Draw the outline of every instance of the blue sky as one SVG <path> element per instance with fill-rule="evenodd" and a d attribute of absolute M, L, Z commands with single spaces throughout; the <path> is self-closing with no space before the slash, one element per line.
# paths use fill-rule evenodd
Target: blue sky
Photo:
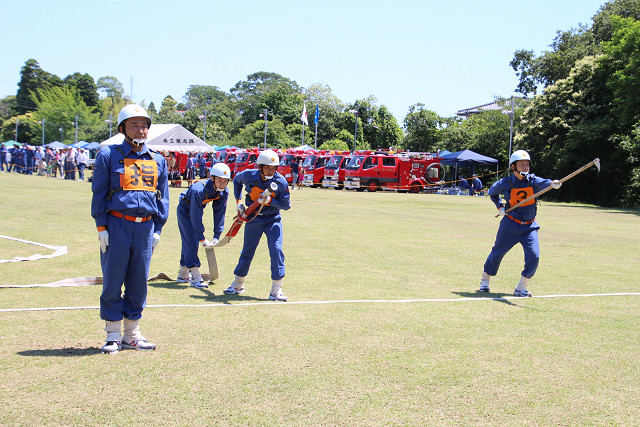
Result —
<path fill-rule="evenodd" d="M 339 99 L 348 103 L 372 95 L 401 121 L 411 105 L 419 102 L 442 116 L 451 116 L 461 109 L 491 102 L 495 96 L 511 96 L 518 80 L 509 63 L 517 49 L 533 50 L 537 54 L 549 49 L 557 30 L 565 31 L 590 22 L 605 0 L 503 0 L 440 2 L 408 0 L 380 1 L 255 1 L 251 0 L 171 1 L 131 0 L 127 2 L 103 2 L 68 0 L 61 2 L 30 0 L 3 2 L 3 50 L 0 71 L 0 97 L 16 94 L 21 68 L 28 59 L 35 58 L 42 68 L 63 78 L 75 72 L 88 73 L 97 81 L 101 76 L 115 76 L 124 84 L 126 94 L 133 92 L 133 101 L 160 104 L 167 94 L 180 101 L 190 85 L 214 85 L 226 91 L 252 73 L 260 71 L 274 72 L 294 80 L 304 88 L 316 83 L 328 85 Z"/>

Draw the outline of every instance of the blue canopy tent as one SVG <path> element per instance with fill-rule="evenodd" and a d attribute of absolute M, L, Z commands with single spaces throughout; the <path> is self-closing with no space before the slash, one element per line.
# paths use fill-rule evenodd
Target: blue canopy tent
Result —
<path fill-rule="evenodd" d="M 68 146 L 58 141 L 53 141 L 55 142 L 52 142 L 44 145 L 47 147 L 53 149 L 67 148 Z"/>
<path fill-rule="evenodd" d="M 475 165 L 496 165 L 496 175 L 498 172 L 498 160 L 479 154 L 468 149 L 444 155 L 441 155 L 441 164 L 451 166 L 455 166 L 455 180 L 458 180 L 458 167 L 467 167 L 471 168 L 471 174 L 475 173 Z"/>
<path fill-rule="evenodd" d="M 96 142 L 91 142 L 81 148 L 83 148 L 87 150 L 96 150 L 100 149 L 100 143 Z"/>
<path fill-rule="evenodd" d="M 79 141 L 75 143 L 70 145 L 71 147 L 78 148 L 83 148 L 90 143 L 87 142 L 85 141 Z"/>

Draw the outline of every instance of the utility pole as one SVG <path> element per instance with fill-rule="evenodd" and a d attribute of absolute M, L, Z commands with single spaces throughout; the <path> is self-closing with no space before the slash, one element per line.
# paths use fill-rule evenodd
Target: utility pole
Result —
<path fill-rule="evenodd" d="M 264 117 L 265 121 L 264 134 L 264 147 L 266 150 L 267 146 L 267 121 L 268 109 L 265 109 L 265 112 L 262 114 L 260 114 L 260 117 Z"/>
<path fill-rule="evenodd" d="M 206 135 L 207 117 L 207 110 L 204 110 L 204 124 L 203 139 L 206 144 Z"/>
<path fill-rule="evenodd" d="M 352 153 L 355 153 L 356 148 L 357 134 L 358 115 L 357 104 L 356 104 L 354 109 L 349 110 L 350 113 L 354 114 L 355 120 L 354 140 L 353 148 Z"/>
<path fill-rule="evenodd" d="M 508 157 L 510 158 L 512 150 L 513 133 L 514 113 L 514 108 L 513 95 L 511 98 L 511 106 L 509 114 L 510 118 L 510 131 L 509 150 Z"/>

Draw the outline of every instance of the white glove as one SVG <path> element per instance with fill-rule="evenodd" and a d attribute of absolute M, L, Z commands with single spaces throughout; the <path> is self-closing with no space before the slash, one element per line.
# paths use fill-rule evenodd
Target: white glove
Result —
<path fill-rule="evenodd" d="M 212 247 L 218 244 L 219 243 L 219 239 L 215 238 L 213 238 L 210 243 L 211 247 Z"/>
<path fill-rule="evenodd" d="M 261 204 L 263 205 L 267 204 L 271 201 L 271 197 L 270 196 L 266 196 L 266 198 L 263 198 L 262 196 L 260 197 L 259 197 L 257 201 Z"/>
<path fill-rule="evenodd" d="M 562 186 L 562 182 L 561 182 L 558 180 L 553 180 L 551 184 L 551 187 L 554 189 L 558 189 Z"/>
<path fill-rule="evenodd" d="M 497 215 L 501 217 L 505 216 L 506 212 L 504 207 L 502 207 L 498 210 L 498 214 Z"/>
<path fill-rule="evenodd" d="M 242 215 L 244 212 L 246 208 L 244 204 L 242 203 L 238 203 L 236 207 L 237 207 L 237 213 L 240 215 Z"/>
<path fill-rule="evenodd" d="M 98 235 L 100 247 L 102 253 L 106 253 L 107 247 L 109 244 L 109 234 L 107 230 L 98 232 Z"/>
<path fill-rule="evenodd" d="M 154 233 L 153 236 L 152 250 L 156 248 L 160 240 L 160 236 L 158 233 Z"/>

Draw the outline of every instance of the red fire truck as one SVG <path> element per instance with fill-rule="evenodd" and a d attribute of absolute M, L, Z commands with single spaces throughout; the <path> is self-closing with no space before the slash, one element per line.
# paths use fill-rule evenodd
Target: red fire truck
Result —
<path fill-rule="evenodd" d="M 233 148 L 234 149 L 227 149 L 219 154 L 218 158 L 218 162 L 225 162 L 229 167 L 231 171 L 234 171 L 236 159 L 237 159 L 237 149 Z"/>
<path fill-rule="evenodd" d="M 352 157 L 346 154 L 333 154 L 325 166 L 324 171 L 324 178 L 322 182 L 322 187 L 335 188 L 340 190 L 344 187 L 345 171 L 346 166 Z"/>
<path fill-rule="evenodd" d="M 256 169 L 257 167 L 256 162 L 260 151 L 258 148 L 254 148 L 250 150 L 245 150 L 237 154 L 237 157 L 235 161 L 234 173 L 232 174 L 234 175 L 244 170 L 249 169 Z"/>
<path fill-rule="evenodd" d="M 445 171 L 437 156 L 425 153 L 375 154 L 371 152 L 357 152 L 346 167 L 344 187 L 348 189 L 375 191 L 379 189 L 416 192 L 420 192 L 429 186 L 434 185 L 443 179 Z"/>
<path fill-rule="evenodd" d="M 307 152 L 300 150 L 287 150 L 284 154 L 280 154 L 281 158 L 280 160 L 280 164 L 277 168 L 277 172 L 283 175 L 287 180 L 287 182 L 291 183 L 291 169 L 290 167 L 293 162 L 302 159 L 304 160 L 307 156 Z M 302 173 L 302 171 L 299 172 Z"/>
<path fill-rule="evenodd" d="M 304 175 L 303 184 L 305 186 L 317 187 L 321 185 L 324 179 L 325 166 L 331 156 L 323 153 L 325 152 L 320 152 L 317 154 L 309 154 L 303 162 L 300 173 Z"/>

